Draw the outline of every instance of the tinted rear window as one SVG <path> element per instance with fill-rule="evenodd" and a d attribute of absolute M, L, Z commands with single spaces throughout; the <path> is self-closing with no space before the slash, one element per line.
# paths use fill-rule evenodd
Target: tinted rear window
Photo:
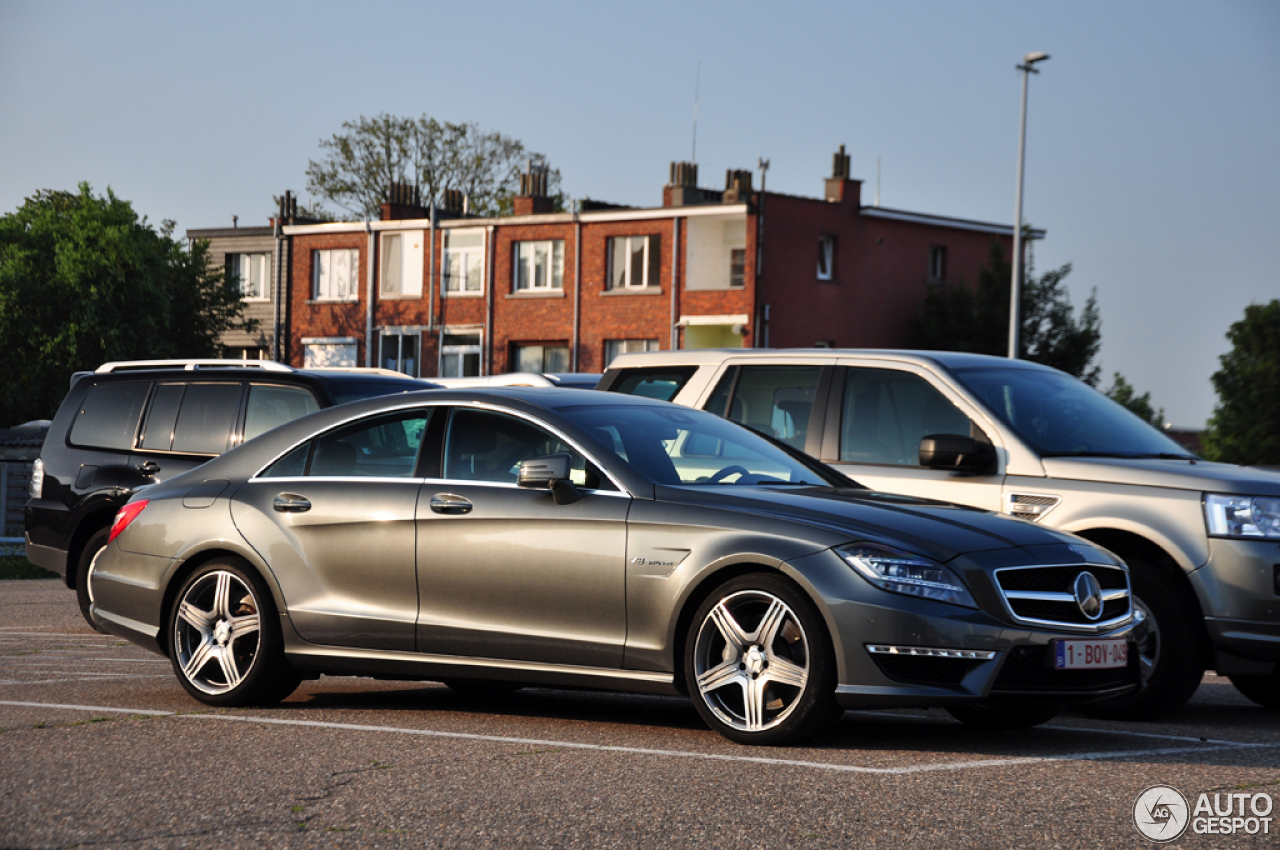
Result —
<path fill-rule="evenodd" d="M 334 398 L 335 404 L 342 404 L 363 399 L 399 393 L 428 389 L 433 385 L 408 381 L 389 380 L 387 381 L 346 381 L 329 383 L 328 387 Z"/>
<path fill-rule="evenodd" d="M 238 412 L 241 384 L 211 384 L 193 383 L 187 387 L 177 421 L 172 447 L 173 451 L 202 454 L 219 454 L 226 451 Z"/>
<path fill-rule="evenodd" d="M 671 401 L 698 369 L 695 365 L 690 367 L 661 367 L 638 369 L 627 369 L 608 387 L 609 391 L 667 401 Z"/>
<path fill-rule="evenodd" d="M 70 433 L 70 441 L 75 445 L 110 449 L 127 450 L 132 448 L 140 416 L 150 385 L 150 381 L 128 381 L 95 385 L 91 387 L 83 402 Z"/>

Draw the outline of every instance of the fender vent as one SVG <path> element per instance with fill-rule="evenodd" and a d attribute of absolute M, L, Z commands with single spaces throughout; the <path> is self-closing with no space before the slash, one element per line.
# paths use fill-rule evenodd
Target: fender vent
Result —
<path fill-rule="evenodd" d="M 1007 493 L 1004 498 L 1004 512 L 1010 515 L 1035 522 L 1041 520 L 1061 502 L 1061 498 L 1057 496 L 1041 494 Z"/>

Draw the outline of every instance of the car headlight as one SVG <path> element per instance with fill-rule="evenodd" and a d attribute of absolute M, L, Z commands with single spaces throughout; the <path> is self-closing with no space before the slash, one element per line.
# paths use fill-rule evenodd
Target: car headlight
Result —
<path fill-rule="evenodd" d="M 962 581 L 952 570 L 929 558 L 875 544 L 852 544 L 837 548 L 837 552 L 860 575 L 876 587 L 891 592 L 973 608 L 978 607 Z"/>
<path fill-rule="evenodd" d="M 1256 497 L 1209 494 L 1205 497 L 1204 505 L 1209 534 L 1213 536 L 1266 539 L 1280 539 L 1280 496 Z"/>

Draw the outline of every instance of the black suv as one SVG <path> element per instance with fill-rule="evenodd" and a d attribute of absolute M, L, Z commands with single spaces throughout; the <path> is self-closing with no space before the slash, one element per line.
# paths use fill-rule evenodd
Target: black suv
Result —
<path fill-rule="evenodd" d="M 266 431 L 319 409 L 365 398 L 438 386 L 382 369 L 297 369 L 271 361 L 183 360 L 106 363 L 94 372 L 77 373 L 54 419 L 33 470 L 29 500 L 25 508 L 26 550 L 29 561 L 63 576 L 68 587 L 75 587 L 84 618 L 93 626 L 87 580 L 95 556 L 107 542 L 115 513 L 137 489 L 192 469 Z"/>

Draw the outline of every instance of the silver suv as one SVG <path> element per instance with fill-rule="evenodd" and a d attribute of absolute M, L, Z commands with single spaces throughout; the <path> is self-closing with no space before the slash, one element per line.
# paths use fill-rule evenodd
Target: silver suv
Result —
<path fill-rule="evenodd" d="M 863 350 L 738 350 L 672 351 L 622 355 L 612 362 L 597 388 L 664 399 L 714 412 L 764 433 L 828 463 L 872 489 L 943 500 L 998 511 L 1080 535 L 1119 554 L 1131 567 L 1136 610 L 1152 627 L 1140 653 L 1148 684 L 1142 693 L 1091 707 L 1094 714 L 1126 719 L 1154 718 L 1181 707 L 1195 692 L 1207 668 L 1229 677 L 1240 692 L 1262 706 L 1280 707 L 1280 473 L 1203 461 L 1105 396 L 1062 372 L 1029 362 L 960 353 Z M 1071 588 L 1039 588 L 1046 605 Z"/>

